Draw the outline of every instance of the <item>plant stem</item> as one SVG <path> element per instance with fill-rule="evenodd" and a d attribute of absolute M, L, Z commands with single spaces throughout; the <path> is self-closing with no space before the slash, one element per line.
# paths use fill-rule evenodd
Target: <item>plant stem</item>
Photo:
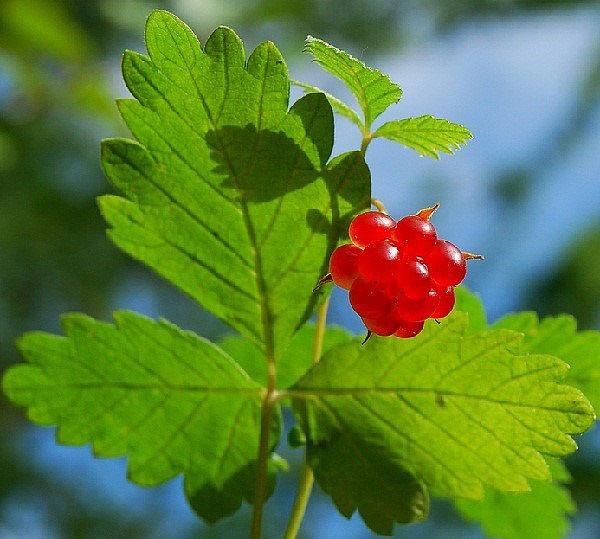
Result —
<path fill-rule="evenodd" d="M 313 339 L 312 358 L 313 365 L 314 364 L 318 363 L 321 357 L 323 343 L 326 327 L 327 314 L 329 302 L 329 295 L 318 309 L 315 331 L 315 334 Z"/>
<path fill-rule="evenodd" d="M 261 420 L 259 450 L 256 471 L 255 491 L 251 529 L 251 539 L 260 539 L 262 534 L 262 512 L 266 496 L 269 454 L 269 443 L 270 425 L 273 407 L 276 401 L 276 371 L 275 362 L 271 353 L 267 359 L 267 370 L 268 374 L 267 387 L 261 408 Z"/>
<path fill-rule="evenodd" d="M 301 525 L 312 489 L 314 481 L 314 477 L 312 469 L 306 464 L 305 464 L 302 469 L 301 477 L 298 492 L 295 499 L 291 515 L 284 535 L 284 539 L 294 539 L 296 538 Z"/>
<path fill-rule="evenodd" d="M 314 475 L 312 470 L 306 461 L 306 454 L 305 457 L 305 462 L 302 469 L 299 489 L 294 502 L 292 510 L 284 536 L 284 539 L 295 539 L 300 528 L 305 513 L 312 489 L 314 481 Z M 328 296 L 318 310 L 312 350 L 312 360 L 313 364 L 318 363 L 321 357 L 324 337 L 326 328 L 327 313 L 329 301 Z"/>
<path fill-rule="evenodd" d="M 367 148 L 370 143 L 372 139 L 372 133 L 370 133 L 367 129 L 363 134 L 363 138 L 361 144 L 360 152 L 365 156 Z"/>

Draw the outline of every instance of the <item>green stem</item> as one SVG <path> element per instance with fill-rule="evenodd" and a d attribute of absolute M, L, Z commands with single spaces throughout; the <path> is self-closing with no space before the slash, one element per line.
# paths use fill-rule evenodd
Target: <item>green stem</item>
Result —
<path fill-rule="evenodd" d="M 306 461 L 305 455 L 305 462 L 302 469 L 299 487 L 285 533 L 284 539 L 295 539 L 300 528 L 307 506 L 311 493 L 314 481 L 314 476 L 313 471 Z M 318 363 L 321 357 L 324 337 L 326 328 L 327 313 L 329 301 L 329 296 L 318 309 L 314 339 L 313 338 L 312 358 L 313 364 Z"/>
<path fill-rule="evenodd" d="M 267 386 L 261 409 L 261 419 L 260 438 L 256 473 L 255 494 L 254 498 L 251 530 L 250 539 L 260 539 L 262 534 L 262 512 L 266 497 L 269 454 L 269 442 L 270 426 L 273 408 L 276 401 L 276 370 L 274 358 L 270 355 L 267 362 L 268 375 Z"/>
<path fill-rule="evenodd" d="M 372 133 L 367 129 L 365 129 L 364 133 L 363 131 L 363 136 L 361 144 L 360 151 L 364 157 L 366 153 L 366 151 L 369 145 L 372 140 Z"/>
<path fill-rule="evenodd" d="M 306 463 L 302 469 L 302 470 L 298 493 L 295 499 L 291 515 L 284 535 L 284 539 L 294 539 L 296 538 L 301 525 L 312 489 L 314 481 L 314 477 L 312 469 Z"/>

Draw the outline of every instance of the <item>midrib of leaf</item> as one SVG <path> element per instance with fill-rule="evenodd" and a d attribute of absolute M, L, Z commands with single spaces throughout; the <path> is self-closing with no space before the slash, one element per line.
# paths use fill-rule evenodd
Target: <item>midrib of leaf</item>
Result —
<path fill-rule="evenodd" d="M 308 235 L 306 239 L 292 260 L 288 265 L 281 273 L 274 282 L 272 286 L 273 290 L 277 288 L 295 265 L 302 255 L 304 251 L 315 235 L 316 231 L 313 229 Z M 354 160 L 347 165 L 346 173 L 344 174 L 344 178 L 336 188 L 325 207 L 325 213 L 332 209 L 331 201 L 340 190 L 345 186 L 348 176 L 348 172 L 356 163 L 356 159 L 358 159 L 358 153 Z"/>
<path fill-rule="evenodd" d="M 214 133 L 220 144 L 220 150 L 224 158 L 230 176 L 240 196 L 240 205 L 244 222 L 254 257 L 254 275 L 260 301 L 261 319 L 263 331 L 263 344 L 265 348 L 265 355 L 268 363 L 274 363 L 274 339 L 272 313 L 270 305 L 267 287 L 264 278 L 262 267 L 262 258 L 256 238 L 256 233 L 250 217 L 245 193 L 240 187 L 238 176 L 232 164 L 231 158 L 219 134 L 218 124 L 213 117 L 198 84 L 192 67 L 187 62 L 169 28 L 168 30 L 187 68 L 196 89 L 197 95 L 201 102 Z M 254 151 L 259 143 L 263 113 L 263 102 L 267 71 L 272 48 L 267 47 L 267 60 L 264 64 L 264 70 L 262 78 L 257 123 L 257 135 L 254 141 Z M 219 117 L 227 100 L 229 89 L 228 55 L 224 33 L 221 37 L 224 52 L 223 56 L 225 79 L 225 94 L 222 100 Z M 254 166 L 257 152 L 252 151 L 254 159 L 248 166 L 248 170 Z M 165 77 L 169 78 L 165 73 L 161 71 Z"/>
<path fill-rule="evenodd" d="M 577 415 L 588 416 L 589 414 L 583 411 L 574 411 L 557 407 L 552 407 L 540 405 L 534 405 L 499 399 L 494 399 L 484 395 L 472 395 L 433 388 L 399 387 L 363 387 L 341 388 L 304 388 L 296 389 L 292 388 L 281 391 L 282 396 L 288 396 L 298 398 L 309 398 L 314 397 L 321 401 L 321 397 L 334 396 L 352 396 L 364 394 L 374 394 L 396 396 L 400 399 L 403 398 L 398 393 L 430 393 L 444 397 L 462 398 L 518 408 L 552 411 L 568 413 L 572 415 Z"/>
<path fill-rule="evenodd" d="M 261 387 L 251 388 L 242 388 L 227 386 L 220 387 L 195 385 L 193 384 L 177 385 L 166 382 L 162 382 L 158 384 L 138 384 L 123 382 L 115 382 L 107 381 L 104 383 L 68 383 L 28 386 L 20 386 L 10 391 L 16 392 L 21 391 L 30 391 L 42 389 L 71 389 L 90 390 L 119 389 L 136 391 L 161 390 L 188 392 L 193 393 L 234 394 L 243 394 L 261 396 L 265 393 L 265 389 Z"/>
<path fill-rule="evenodd" d="M 282 206 L 287 192 L 284 192 L 279 198 L 277 206 L 263 236 L 260 246 L 261 248 L 268 240 L 281 211 Z M 309 123 L 306 127 L 300 145 L 299 143 L 300 148 L 306 140 L 311 129 L 314 124 L 315 119 L 318 113 L 318 109 L 315 109 Z M 297 174 L 297 165 L 301 155 L 298 153 L 294 162 L 293 175 Z M 312 239 L 312 234 L 310 236 Z"/>
<path fill-rule="evenodd" d="M 333 56 L 333 64 L 334 66 L 336 61 L 342 60 L 352 73 L 354 80 L 354 85 L 360 95 L 358 99 L 359 103 L 363 112 L 365 125 L 366 129 L 369 129 L 372 121 L 370 112 L 370 108 L 367 100 L 366 91 L 367 85 L 378 81 L 376 78 L 363 87 L 355 67 L 350 59 L 343 56 L 338 56 L 326 47 L 325 50 L 331 60 Z"/>

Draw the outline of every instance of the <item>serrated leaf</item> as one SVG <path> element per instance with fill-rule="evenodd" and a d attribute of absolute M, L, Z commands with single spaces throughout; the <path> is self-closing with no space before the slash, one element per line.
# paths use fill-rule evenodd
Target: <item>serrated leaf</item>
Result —
<path fill-rule="evenodd" d="M 377 69 L 366 66 L 363 62 L 355 58 L 349 54 L 319 39 L 308 36 L 306 40 L 305 51 L 309 52 L 320 66 L 330 73 L 344 82 L 356 98 L 364 114 L 364 124 L 368 128 L 377 117 L 391 105 L 398 102 L 403 94 L 400 87 L 391 81 L 389 77 Z"/>
<path fill-rule="evenodd" d="M 342 515 L 349 519 L 356 510 L 367 526 L 379 535 L 391 535 L 394 523 L 411 523 L 426 519 L 429 512 L 429 497 L 426 487 L 400 464 L 389 459 L 376 450 L 374 446 L 365 443 L 351 432 L 339 431 L 327 441 L 317 444 L 307 443 L 307 459 L 322 490 L 328 494 Z"/>
<path fill-rule="evenodd" d="M 595 330 L 577 332 L 577 322 L 572 316 L 566 315 L 545 318 L 539 322 L 537 314 L 530 312 L 524 312 L 509 315 L 497 322 L 493 327 L 511 329 L 523 332 L 525 336 L 523 344 L 523 350 L 532 353 L 550 353 L 557 356 L 570 365 L 566 378 L 566 382 L 579 388 L 590 401 L 596 410 L 600 410 L 600 332 Z"/>
<path fill-rule="evenodd" d="M 566 374 L 567 364 L 551 356 L 520 353 L 522 335 L 509 331 L 496 329 L 466 335 L 467 315 L 456 312 L 440 326 L 428 324 L 421 336 L 405 341 L 388 338 L 373 338 L 363 348 L 356 342 L 334 348 L 290 390 L 310 444 L 322 444 L 344 432 L 376 451 L 381 459 L 400 464 L 416 474 L 438 495 L 481 499 L 486 485 L 503 491 L 527 491 L 529 479 L 548 480 L 548 469 L 542 454 L 562 457 L 577 448 L 569 435 L 582 432 L 593 423 L 594 414 L 590 404 L 577 389 L 556 383 Z"/>
<path fill-rule="evenodd" d="M 385 138 L 406 146 L 416 151 L 421 155 L 439 159 L 439 152 L 452 154 L 473 137 L 470 131 L 462 125 L 452 123 L 447 120 L 426 115 L 423 116 L 390 121 L 380 126 L 373 135 L 374 138 Z"/>
<path fill-rule="evenodd" d="M 272 42 L 259 45 L 246 61 L 242 42 L 232 30 L 222 27 L 213 32 L 203 50 L 193 32 L 173 15 L 157 10 L 147 19 L 146 40 L 149 57 L 128 51 L 123 58 L 123 77 L 136 100 L 120 101 L 120 112 L 137 141 L 109 140 L 103 144 L 102 160 L 106 174 L 124 197 L 102 197 L 101 208 L 110 228 L 110 236 L 119 247 L 158 272 L 244 336 L 254 341 L 266 355 L 278 357 L 298 327 L 310 316 L 316 300 L 312 290 L 343 227 L 340 220 L 368 206 L 370 194 L 369 172 L 359 151 L 344 155 L 325 167 L 332 148 L 333 121 L 331 107 L 322 94 L 305 95 L 288 111 L 289 82 L 286 64 Z"/>
<path fill-rule="evenodd" d="M 292 84 L 304 90 L 305 94 L 312 93 L 323 93 L 329 102 L 334 111 L 348 119 L 353 123 L 362 131 L 364 128 L 363 124 L 359 116 L 354 109 L 338 98 L 327 92 L 315 86 L 313 86 L 303 82 L 292 80 Z"/>
<path fill-rule="evenodd" d="M 307 372 L 312 365 L 312 350 L 315 328 L 314 324 L 307 324 L 295 334 L 277 366 L 277 373 L 276 386 L 280 389 L 288 388 Z M 227 336 L 219 342 L 221 349 L 228 353 L 255 381 L 266 386 L 267 374 L 267 366 L 262 352 L 249 340 L 236 336 Z M 322 352 L 324 353 L 338 344 L 352 340 L 353 336 L 344 329 L 336 326 L 328 326 L 324 335 Z"/>
<path fill-rule="evenodd" d="M 130 312 L 117 312 L 114 325 L 96 321 L 83 315 L 74 314 L 63 317 L 64 337 L 38 332 L 27 334 L 19 341 L 19 348 L 28 363 L 9 368 L 3 379 L 3 391 L 16 404 L 27 407 L 29 419 L 40 425 L 58 425 L 57 441 L 71 445 L 91 444 L 94 455 L 102 457 L 128 457 L 128 478 L 141 485 L 150 486 L 162 483 L 181 473 L 185 476 L 185 489 L 192 505 L 199 515 L 211 522 L 236 510 L 244 497 L 250 498 L 247 478 L 252 472 L 257 453 L 261 404 L 264 389 L 244 372 L 234 360 L 212 343 L 163 321 L 157 322 Z M 272 446 L 278 441 L 281 420 L 276 412 L 272 427 Z"/>
<path fill-rule="evenodd" d="M 560 461 L 553 460 L 549 462 L 552 472 L 553 482 L 531 481 L 531 491 L 523 493 L 504 493 L 487 489 L 484 499 L 479 501 L 465 500 L 456 500 L 455 504 L 459 512 L 465 519 L 476 522 L 480 525 L 487 536 L 505 539 L 539 538 L 548 539 L 560 539 L 566 537 L 569 527 L 568 515 L 575 513 L 575 507 L 568 490 L 560 483 L 567 482 L 568 473 Z"/>

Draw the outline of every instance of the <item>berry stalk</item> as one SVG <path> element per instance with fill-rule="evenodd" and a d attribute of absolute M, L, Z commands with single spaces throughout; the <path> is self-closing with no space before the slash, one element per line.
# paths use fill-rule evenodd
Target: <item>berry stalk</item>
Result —
<path fill-rule="evenodd" d="M 299 531 L 313 487 L 314 481 L 314 474 L 312 469 L 306 461 L 306 451 L 305 454 L 305 462 L 302 468 L 299 489 L 294 502 L 293 507 L 283 539 L 295 539 Z M 321 357 L 324 337 L 326 328 L 327 313 L 329 301 L 328 296 L 318 310 L 312 352 L 312 360 L 313 364 L 318 363 Z"/>

